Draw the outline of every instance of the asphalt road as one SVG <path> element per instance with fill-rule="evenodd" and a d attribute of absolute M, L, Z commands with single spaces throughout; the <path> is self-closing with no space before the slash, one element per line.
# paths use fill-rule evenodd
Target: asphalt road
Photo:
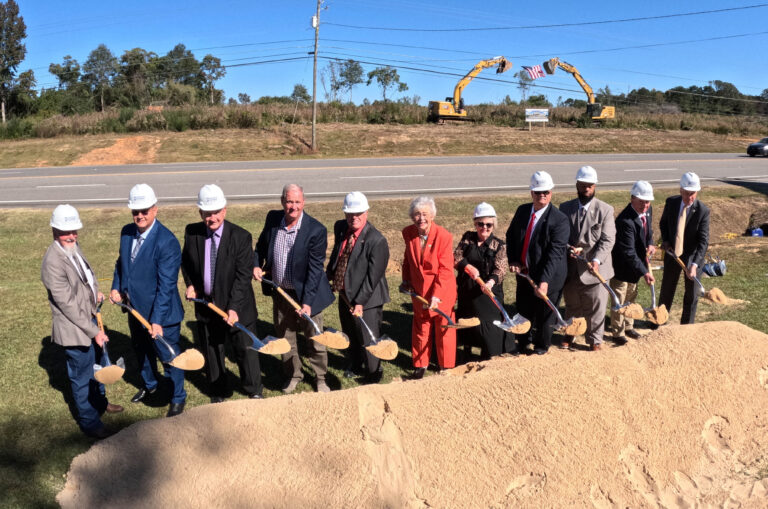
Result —
<path fill-rule="evenodd" d="M 572 189 L 575 173 L 580 166 L 588 164 L 597 169 L 601 188 L 628 188 L 637 180 L 647 180 L 656 186 L 676 186 L 682 173 L 695 170 L 705 186 L 729 180 L 768 182 L 768 158 L 748 158 L 745 154 L 578 154 L 574 155 L 540 155 L 384 158 L 185 163 L 134 165 L 0 169 L 0 207 L 51 207 L 57 204 L 121 206 L 126 203 L 129 189 L 137 183 L 147 183 L 153 187 L 161 203 L 196 201 L 197 192 L 204 184 L 217 183 L 232 202 L 277 202 L 284 184 L 294 182 L 303 186 L 308 200 L 321 201 L 336 199 L 351 191 L 362 191 L 370 197 L 399 197 L 429 194 L 483 195 L 526 191 L 531 173 L 544 169 L 553 176 L 556 186 Z"/>

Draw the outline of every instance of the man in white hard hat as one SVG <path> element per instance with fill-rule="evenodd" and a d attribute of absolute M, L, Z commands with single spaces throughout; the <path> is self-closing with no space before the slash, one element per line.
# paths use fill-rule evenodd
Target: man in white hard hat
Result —
<path fill-rule="evenodd" d="M 665 305 L 669 311 L 673 302 L 677 284 L 682 269 L 669 253 L 670 250 L 686 264 L 683 304 L 680 324 L 689 324 L 694 323 L 699 294 L 699 290 L 693 278 L 701 275 L 705 255 L 708 248 L 710 213 L 708 207 L 698 200 L 698 193 L 701 189 L 699 176 L 691 171 L 683 175 L 680 181 L 680 195 L 667 198 L 659 225 L 661 231 L 662 247 L 665 251 L 663 277 L 660 295 L 660 303 Z"/>
<path fill-rule="evenodd" d="M 180 245 L 174 234 L 157 219 L 157 199 L 152 188 L 146 184 L 137 184 L 130 190 L 128 206 L 132 214 L 133 222 L 123 227 L 121 232 L 119 253 L 114 272 L 110 300 L 114 302 L 128 301 L 151 325 L 151 334 L 130 314 L 128 318 L 133 347 L 140 367 L 143 385 L 133 397 L 131 401 L 137 404 L 158 390 L 157 358 L 163 363 L 166 377 L 170 379 L 172 386 L 170 404 L 167 416 L 171 417 L 182 413 L 185 405 L 184 372 L 168 363 L 172 357 L 168 349 L 153 338 L 160 335 L 179 353 L 180 327 L 184 313 L 177 286 L 181 257 Z"/>
<path fill-rule="evenodd" d="M 598 180 L 596 170 L 590 166 L 583 166 L 578 171 L 576 177 L 577 198 L 560 204 L 560 209 L 569 219 L 570 227 L 568 267 L 568 274 L 564 289 L 564 296 L 566 308 L 566 318 L 583 317 L 587 320 L 586 342 L 592 350 L 601 350 L 603 342 L 604 328 L 608 292 L 595 274 L 599 273 L 606 280 L 614 276 L 611 253 L 616 237 L 613 207 L 595 197 L 595 190 Z M 562 348 L 569 348 L 573 340 L 573 336 L 565 336 Z"/>
<path fill-rule="evenodd" d="M 195 302 L 195 310 L 198 326 L 198 337 L 206 360 L 205 367 L 208 379 L 211 403 L 223 402 L 231 393 L 227 380 L 225 346 L 227 340 L 232 346 L 239 369 L 243 391 L 252 399 L 262 399 L 262 392 L 259 353 L 249 347 L 253 342 L 246 333 L 231 326 L 238 321 L 251 332 L 256 333 L 257 311 L 251 282 L 253 265 L 252 236 L 248 231 L 226 220 L 227 202 L 222 189 L 213 184 L 202 186 L 199 192 L 197 205 L 202 221 L 186 225 L 181 269 L 186 286 L 186 298 L 191 299 L 200 299 L 210 302 L 228 313 L 228 318 L 226 322 L 206 305 Z"/>
<path fill-rule="evenodd" d="M 75 418 L 80 428 L 86 435 L 101 439 L 114 433 L 105 427 L 101 419 L 103 412 L 114 413 L 124 411 L 121 406 L 109 403 L 105 395 L 105 387 L 94 379 L 94 366 L 97 356 L 101 362 L 101 347 L 110 339 L 98 327 L 95 318 L 98 304 L 105 298 L 98 288 L 98 281 L 81 250 L 77 240 L 82 224 L 77 210 L 69 205 L 59 205 L 54 210 L 50 222 L 54 240 L 44 255 L 41 271 L 42 281 L 47 290 L 53 323 L 51 338 L 53 343 L 63 347 L 76 414 Z"/>
<path fill-rule="evenodd" d="M 616 217 L 616 241 L 612 252 L 612 256 L 615 276 L 610 280 L 610 285 L 616 294 L 621 304 L 633 303 L 637 297 L 637 283 L 642 277 L 648 285 L 653 284 L 655 280 L 647 261 L 654 253 L 651 203 L 654 199 L 652 185 L 646 181 L 636 181 L 632 188 L 630 204 Z M 611 310 L 611 323 L 614 342 L 621 345 L 626 343 L 626 336 L 636 340 L 641 336 L 634 328 L 634 319 Z"/>
<path fill-rule="evenodd" d="M 326 273 L 334 291 L 339 293 L 339 314 L 342 330 L 350 338 L 350 345 L 346 352 L 348 365 L 343 376 L 350 378 L 363 375 L 363 383 L 378 383 L 381 379 L 383 371 L 380 360 L 364 348 L 372 343 L 372 339 L 356 317 L 362 317 L 377 340 L 380 335 L 380 328 L 383 315 L 383 305 L 390 301 L 388 285 L 385 274 L 389 259 L 389 250 L 387 240 L 368 220 L 369 205 L 366 196 L 360 192 L 351 192 L 345 196 L 342 208 L 346 218 L 334 223 L 334 244 L 327 268 Z"/>
<path fill-rule="evenodd" d="M 529 342 L 533 342 L 535 354 L 542 355 L 547 353 L 551 345 L 552 333 L 556 318 L 554 313 L 520 274 L 527 274 L 534 282 L 539 290 L 556 306 L 560 299 L 567 272 L 566 251 L 569 235 L 569 226 L 567 217 L 555 207 L 550 204 L 551 194 L 554 184 L 550 175 L 544 171 L 538 171 L 531 176 L 530 191 L 532 202 L 518 207 L 506 233 L 507 253 L 510 271 L 518 275 L 516 289 L 516 301 L 517 311 L 531 322 L 532 326 L 528 334 L 518 335 L 519 348 L 525 350 Z"/>
<path fill-rule="evenodd" d="M 260 282 L 266 272 L 270 272 L 270 279 L 301 305 L 301 309 L 297 311 L 269 285 L 262 283 L 263 294 L 273 296 L 273 321 L 278 337 L 285 337 L 291 346 L 291 351 L 283 355 L 283 367 L 286 378 L 282 391 L 286 394 L 292 393 L 303 379 L 302 364 L 298 351 L 297 336 L 302 332 L 306 338 L 311 364 L 316 377 L 316 391 L 321 392 L 331 392 L 326 380 L 328 361 L 327 350 L 325 346 L 308 338 L 315 335 L 313 325 L 301 317 L 302 313 L 308 315 L 322 329 L 322 311 L 332 303 L 334 298 L 324 270 L 327 242 L 327 230 L 322 224 L 304 211 L 304 190 L 296 184 L 289 184 L 283 187 L 281 198 L 282 210 L 273 210 L 268 212 L 263 229 L 257 241 L 253 267 L 253 277 Z"/>

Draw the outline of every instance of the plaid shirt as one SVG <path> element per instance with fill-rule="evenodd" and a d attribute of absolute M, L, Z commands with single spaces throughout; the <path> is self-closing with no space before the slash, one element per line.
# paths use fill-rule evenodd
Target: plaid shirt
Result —
<path fill-rule="evenodd" d="M 279 227 L 276 233 L 273 260 L 273 272 L 274 282 L 283 289 L 294 289 L 292 271 L 293 247 L 303 219 L 303 211 L 295 226 L 289 230 L 285 225 L 285 218 L 282 219 Z"/>

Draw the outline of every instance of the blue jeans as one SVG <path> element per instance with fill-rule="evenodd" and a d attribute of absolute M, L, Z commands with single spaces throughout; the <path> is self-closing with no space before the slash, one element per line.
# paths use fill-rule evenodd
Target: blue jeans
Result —
<path fill-rule="evenodd" d="M 164 365 L 164 377 L 169 378 L 173 386 L 171 403 L 184 403 L 187 395 L 184 386 L 184 371 L 167 364 L 173 357 L 169 350 L 159 341 L 154 340 L 146 329 L 133 316 L 129 316 L 129 325 L 134 349 L 141 372 L 142 379 L 147 390 L 152 391 L 157 387 L 159 374 L 157 367 L 158 358 Z M 179 348 L 180 332 L 180 324 L 163 326 L 163 337 L 171 346 L 177 355 L 181 353 Z"/>
<path fill-rule="evenodd" d="M 105 394 L 104 385 L 96 381 L 93 377 L 93 367 L 95 359 L 95 348 L 93 343 L 88 347 L 81 346 L 75 347 L 65 347 L 67 371 L 70 382 L 74 402 L 77 412 L 76 420 L 81 430 L 88 435 L 94 433 L 105 427 L 100 418 L 106 409 L 108 403 Z"/>

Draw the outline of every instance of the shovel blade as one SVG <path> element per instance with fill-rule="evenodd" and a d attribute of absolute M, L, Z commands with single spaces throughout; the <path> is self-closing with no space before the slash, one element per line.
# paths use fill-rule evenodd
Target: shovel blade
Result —
<path fill-rule="evenodd" d="M 99 382 L 103 384 L 112 384 L 116 382 L 121 379 L 123 375 L 125 370 L 117 365 L 113 365 L 102 367 L 94 364 L 94 369 L 100 367 L 94 374 L 94 378 Z"/>
<path fill-rule="evenodd" d="M 169 364 L 179 369 L 187 371 L 190 370 L 201 370 L 205 363 L 205 360 L 201 352 L 193 348 L 191 348 L 186 350 L 171 360 Z"/>
<path fill-rule="evenodd" d="M 290 345 L 285 338 L 277 338 L 273 336 L 266 336 L 263 341 L 264 345 L 257 349 L 258 352 L 266 354 L 279 355 L 287 353 L 290 351 Z"/>
<path fill-rule="evenodd" d="M 520 314 L 516 314 L 510 321 L 499 321 L 497 320 L 493 322 L 494 325 L 510 333 L 519 334 L 526 334 L 530 329 L 531 325 L 530 321 L 525 318 Z"/>
<path fill-rule="evenodd" d="M 366 347 L 366 350 L 376 357 L 383 360 L 392 360 L 397 356 L 399 349 L 397 343 L 389 337 L 385 335 L 383 335 L 374 343 Z"/>
<path fill-rule="evenodd" d="M 566 335 L 573 336 L 583 335 L 586 331 L 587 326 L 585 318 L 577 317 L 579 318 L 572 318 L 566 321 L 563 321 L 557 324 L 556 327 L 558 331 Z"/>
<path fill-rule="evenodd" d="M 349 347 L 349 339 L 347 335 L 332 328 L 328 328 L 320 334 L 311 337 L 311 339 L 327 347 L 341 350 Z"/>

